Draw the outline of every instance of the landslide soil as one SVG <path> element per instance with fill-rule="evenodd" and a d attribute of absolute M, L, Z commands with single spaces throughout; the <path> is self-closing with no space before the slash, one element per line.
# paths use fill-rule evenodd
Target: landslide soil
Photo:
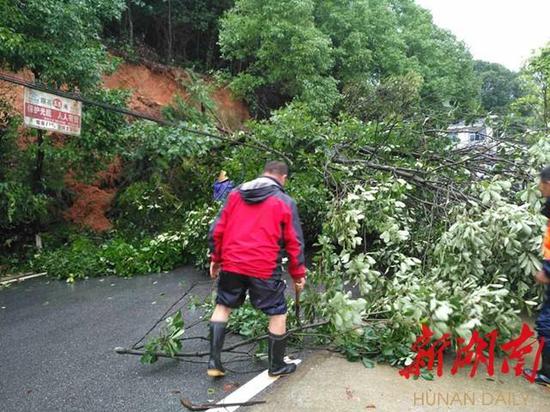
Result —
<path fill-rule="evenodd" d="M 115 72 L 103 78 L 103 86 L 107 89 L 126 89 L 131 91 L 131 97 L 128 105 L 130 109 L 160 118 L 162 117 L 162 108 L 172 103 L 176 95 L 188 100 L 189 94 L 183 85 L 188 76 L 184 70 L 150 63 L 136 64 L 122 63 Z M 109 230 L 113 223 L 106 217 L 117 191 L 117 182 L 124 166 L 118 157 L 105 170 L 98 173 L 95 180 L 90 184 L 79 182 L 72 171 L 68 172 L 64 180 L 65 185 L 73 194 L 73 204 L 63 214 L 64 218 L 80 226 L 99 232 Z M 219 127 L 229 131 L 241 129 L 250 116 L 247 108 L 241 101 L 234 99 L 227 87 L 215 88 L 211 96 L 216 105 L 216 115 Z M 23 106 L 23 87 L 0 81 L 0 99 L 7 103 L 9 112 L 8 116 L 21 115 Z M 21 150 L 26 150 L 35 139 L 22 126 L 19 131 L 18 146 Z M 32 82 L 33 76 L 30 71 L 24 70 L 17 73 L 5 72 Z M 59 134 L 52 134 L 51 139 L 54 145 L 62 145 L 67 137 Z"/>

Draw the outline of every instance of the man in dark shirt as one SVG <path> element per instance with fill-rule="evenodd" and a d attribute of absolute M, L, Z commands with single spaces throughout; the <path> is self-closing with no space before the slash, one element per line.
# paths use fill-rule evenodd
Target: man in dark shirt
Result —
<path fill-rule="evenodd" d="M 252 305 L 269 316 L 268 356 L 269 360 L 269 376 L 286 375 L 295 371 L 296 365 L 283 361 L 286 345 L 286 316 L 287 308 L 284 293 L 286 286 L 282 279 L 282 260 L 285 252 L 289 259 L 288 270 L 297 290 L 302 290 L 305 284 L 306 268 L 304 258 L 304 241 L 296 203 L 283 189 L 288 173 L 288 167 L 284 162 L 272 161 L 265 165 L 263 176 L 243 184 L 231 191 L 223 208 L 210 229 L 209 242 L 211 257 L 210 275 L 214 279 L 218 278 L 218 289 L 215 309 L 210 322 L 211 351 L 207 375 L 217 377 L 225 374 L 220 357 L 225 335 L 225 327 L 232 309 L 239 307 L 244 301 L 248 290 Z"/>
<path fill-rule="evenodd" d="M 213 200 L 220 201 L 224 202 L 230 192 L 234 187 L 233 183 L 228 177 L 226 172 L 222 170 L 220 173 L 218 178 L 213 187 Z"/>

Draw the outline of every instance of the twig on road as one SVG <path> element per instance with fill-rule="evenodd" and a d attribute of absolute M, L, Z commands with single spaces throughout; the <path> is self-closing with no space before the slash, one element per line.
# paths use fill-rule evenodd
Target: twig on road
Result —
<path fill-rule="evenodd" d="M 201 357 L 210 355 L 210 351 L 198 351 L 196 352 L 192 352 L 176 353 L 173 357 L 169 355 L 159 352 L 154 352 L 157 357 L 174 358 Z M 259 341 L 268 338 L 267 334 L 261 336 L 245 340 L 234 344 L 222 349 L 222 352 L 230 352 L 237 348 L 251 344 Z M 286 333 L 288 334 L 306 329 L 310 329 L 328 324 L 330 322 L 326 320 L 291 329 Z M 143 351 L 132 348 L 115 347 L 115 352 L 119 354 L 140 355 L 140 356 L 146 353 Z"/>
<path fill-rule="evenodd" d="M 197 286 L 203 282 L 195 282 L 184 292 L 182 296 L 175 301 L 153 325 L 140 339 L 131 346 L 132 349 L 135 349 L 137 346 L 139 344 L 154 330 L 159 323 L 163 321 L 168 313 L 179 303 Z"/>
<path fill-rule="evenodd" d="M 180 401 L 183 406 L 188 409 L 192 411 L 205 411 L 212 408 L 218 408 L 239 406 L 240 407 L 245 406 L 249 406 L 266 403 L 266 401 L 252 401 L 236 403 L 221 403 L 219 404 L 213 403 L 193 404 L 189 399 L 185 398 L 181 398 Z"/>

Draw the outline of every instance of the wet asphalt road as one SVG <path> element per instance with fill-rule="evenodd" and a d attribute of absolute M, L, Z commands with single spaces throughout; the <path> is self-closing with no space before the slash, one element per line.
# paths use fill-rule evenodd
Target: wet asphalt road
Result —
<path fill-rule="evenodd" d="M 211 293 L 213 285 L 205 275 L 188 268 L 183 268 L 172 272 L 126 279 L 110 277 L 90 279 L 73 284 L 41 278 L 25 281 L 0 291 L 0 411 L 181 411 L 180 395 L 202 402 L 210 399 L 219 400 L 226 396 L 226 384 L 241 384 L 251 379 L 266 363 L 239 362 L 229 365 L 235 372 L 215 382 L 206 376 L 204 364 L 185 363 L 163 358 L 153 365 L 141 365 L 138 356 L 116 354 L 113 349 L 117 346 L 129 347 L 146 332 L 173 302 L 194 282 L 201 282 L 190 295 L 203 298 Z M 208 351 L 208 342 L 199 340 L 185 341 L 184 351 Z M 206 336 L 206 322 L 186 332 L 186 336 L 199 335 Z M 190 313 L 186 310 L 184 317 L 188 324 L 200 317 L 200 310 Z M 187 309 L 188 298 L 183 301 Z M 229 342 L 237 337 L 227 337 Z"/>

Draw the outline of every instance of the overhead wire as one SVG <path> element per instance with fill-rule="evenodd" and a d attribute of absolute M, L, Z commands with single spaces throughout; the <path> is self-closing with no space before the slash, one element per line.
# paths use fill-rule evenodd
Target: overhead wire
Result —
<path fill-rule="evenodd" d="M 238 141 L 228 136 L 221 135 L 190 128 L 177 123 L 158 118 L 147 114 L 116 106 L 88 98 L 78 93 L 62 91 L 39 82 L 26 80 L 6 73 L 0 72 L 0 80 L 23 86 L 28 88 L 79 101 L 85 104 L 102 108 L 114 112 L 155 122 L 164 126 L 174 127 L 189 133 L 220 140 L 228 141 L 234 144 Z M 289 165 L 293 165 L 292 160 L 284 153 L 268 146 L 254 139 L 253 142 L 238 142 L 240 144 L 253 148 L 273 153 L 278 155 L 285 159 Z"/>
<path fill-rule="evenodd" d="M 0 80 L 23 86 L 32 89 L 48 93 L 73 100 L 79 101 L 85 104 L 102 108 L 114 112 L 155 122 L 164 126 L 168 126 L 177 127 L 188 132 L 204 136 L 224 140 L 229 139 L 224 136 L 185 127 L 179 124 L 155 117 L 147 114 L 116 106 L 88 98 L 78 93 L 66 92 L 35 81 L 30 81 L 4 73 L 0 72 Z"/>

